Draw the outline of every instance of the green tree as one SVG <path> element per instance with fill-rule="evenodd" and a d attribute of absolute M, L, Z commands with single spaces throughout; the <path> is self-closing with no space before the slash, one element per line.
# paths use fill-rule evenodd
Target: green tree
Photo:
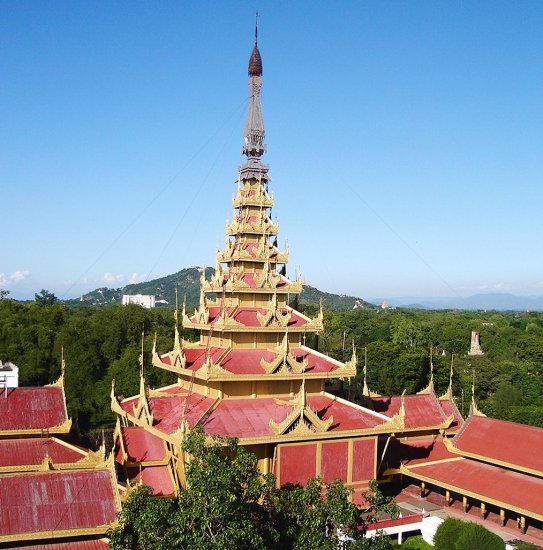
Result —
<path fill-rule="evenodd" d="M 58 302 L 58 299 L 55 294 L 47 290 L 43 289 L 40 292 L 35 294 L 35 301 L 37 305 L 44 306 L 49 306 L 54 304 Z"/>
<path fill-rule="evenodd" d="M 455 546 L 454 543 L 459 537 L 465 522 L 459 519 L 449 517 L 442 522 L 437 529 L 433 539 L 433 543 L 436 550 L 454 550 Z"/>
<path fill-rule="evenodd" d="M 474 523 L 465 523 L 462 527 L 457 540 L 455 542 L 455 546 L 456 550 L 504 550 L 505 544 L 503 540 L 497 535 L 491 532 L 481 525 Z"/>
<path fill-rule="evenodd" d="M 118 516 L 119 525 L 108 533 L 111 547 L 115 549 L 168 550 L 172 548 L 229 550 L 233 548 L 272 549 L 299 549 L 314 548 L 336 550 L 340 545 L 353 550 L 371 548 L 384 550 L 390 547 L 388 538 L 379 536 L 372 540 L 364 539 L 365 526 L 374 519 L 379 511 L 387 511 L 394 516 L 397 510 L 394 504 L 380 494 L 375 483 L 367 497 L 370 504 L 363 520 L 360 510 L 348 500 L 350 492 L 338 481 L 325 486 L 319 479 L 310 480 L 306 487 L 292 486 L 276 489 L 274 476 L 270 474 L 263 476 L 257 471 L 255 455 L 237 445 L 236 439 L 207 438 L 201 428 L 195 428 L 184 441 L 183 452 L 191 457 L 186 472 L 187 488 L 181 490 L 177 499 L 152 499 L 150 488 L 139 487 L 131 493 Z"/>
<path fill-rule="evenodd" d="M 508 414 L 512 407 L 520 403 L 522 396 L 521 391 L 512 384 L 508 383 L 505 383 L 500 385 L 494 396 L 495 407 L 497 418 L 506 419 Z"/>
<path fill-rule="evenodd" d="M 453 518 L 447 518 L 438 528 L 434 536 L 434 547 L 438 550 L 504 550 L 505 544 L 501 538 L 479 524 L 468 522 Z"/>

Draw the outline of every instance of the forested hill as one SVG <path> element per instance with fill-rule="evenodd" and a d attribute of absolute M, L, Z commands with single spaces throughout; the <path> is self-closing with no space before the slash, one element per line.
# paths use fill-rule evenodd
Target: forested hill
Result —
<path fill-rule="evenodd" d="M 149 281 L 130 285 L 115 289 L 105 287 L 97 289 L 84 295 L 80 299 L 66 301 L 70 305 L 80 305 L 105 306 L 121 302 L 123 294 L 140 294 L 155 295 L 158 307 L 172 307 L 175 303 L 175 290 L 177 286 L 180 303 L 185 296 L 188 310 L 197 305 L 199 300 L 201 268 L 191 267 L 170 275 Z M 299 304 L 312 305 L 318 305 L 322 298 L 324 308 L 334 310 L 345 310 L 357 307 L 374 308 L 374 306 L 357 297 L 336 294 L 324 292 L 308 285 L 304 285 L 304 290 L 299 299 Z M 206 268 L 206 277 L 209 278 L 215 271 L 211 268 Z"/>

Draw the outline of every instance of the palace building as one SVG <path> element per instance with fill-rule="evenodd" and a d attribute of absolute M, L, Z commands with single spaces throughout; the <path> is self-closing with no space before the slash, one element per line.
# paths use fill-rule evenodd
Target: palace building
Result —
<path fill-rule="evenodd" d="M 323 309 L 312 319 L 292 307 L 292 299 L 302 292 L 302 280 L 287 277 L 288 250 L 278 249 L 278 225 L 272 216 L 274 197 L 270 189 L 269 166 L 262 161 L 267 149 L 261 99 L 263 65 L 256 38 L 248 69 L 249 98 L 242 150 L 245 160 L 238 173 L 231 223 L 227 224 L 224 248 L 216 253 L 215 272 L 209 279 L 202 273 L 199 305 L 191 315 L 183 305 L 181 316 L 182 328 L 195 329 L 200 334 L 198 342 L 188 342 L 181 337 L 176 309 L 172 351 L 153 349 L 153 366 L 175 373 L 178 382 L 155 390 L 146 386 L 142 371 L 139 395 L 119 400 L 112 386 L 111 405 L 118 418 L 115 431 L 116 459 L 125 469 L 128 480 L 149 484 L 157 496 L 175 496 L 184 483 L 185 459 L 181 449 L 184 437 L 196 426 L 201 426 L 209 436 L 234 437 L 257 456 L 259 470 L 275 474 L 278 486 L 288 483 L 303 483 L 318 475 L 326 482 L 340 479 L 353 490 L 353 501 L 361 502 L 370 480 L 410 480 L 421 485 L 421 491 L 442 491 L 449 501 L 460 499 L 466 507 L 476 501 L 483 514 L 496 507 L 502 519 L 516 517 L 524 530 L 528 524 L 540 527 L 543 516 L 543 465 L 533 454 L 543 450 L 543 430 L 487 419 L 478 412 L 473 400 L 470 416 L 465 422 L 457 409 L 452 394 L 452 380 L 444 396 L 435 395 L 432 372 L 428 387 L 415 395 L 383 397 L 371 392 L 364 381 L 364 404 L 355 404 L 328 391 L 331 383 L 355 377 L 358 359 L 353 345 L 352 359 L 343 363 L 306 346 L 306 337 L 323 332 Z M 521 491 L 529 491 L 528 498 L 520 498 Z"/>

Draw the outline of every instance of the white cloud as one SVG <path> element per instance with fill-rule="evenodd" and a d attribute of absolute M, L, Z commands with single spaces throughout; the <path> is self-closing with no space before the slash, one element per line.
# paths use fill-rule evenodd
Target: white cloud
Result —
<path fill-rule="evenodd" d="M 135 272 L 129 277 L 128 282 L 129 284 L 133 284 L 141 282 L 144 280 L 144 277 Z"/>
<path fill-rule="evenodd" d="M 21 282 L 28 278 L 31 274 L 31 272 L 27 270 L 19 270 L 7 275 L 3 273 L 0 273 L 0 286 L 6 286 L 12 284 L 16 284 Z"/>
<path fill-rule="evenodd" d="M 31 275 L 30 271 L 26 270 L 19 270 L 21 271 L 16 271 L 10 275 L 10 279 L 15 283 L 21 282 L 23 281 Z"/>
<path fill-rule="evenodd" d="M 125 275 L 123 274 L 113 274 L 109 272 L 107 272 L 102 275 L 101 282 L 102 282 L 108 285 L 123 283 L 125 280 Z"/>

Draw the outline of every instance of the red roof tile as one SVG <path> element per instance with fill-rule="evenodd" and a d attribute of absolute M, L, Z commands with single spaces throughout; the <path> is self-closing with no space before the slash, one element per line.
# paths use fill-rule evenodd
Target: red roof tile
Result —
<path fill-rule="evenodd" d="M 257 316 L 257 312 L 263 315 L 268 311 L 264 308 L 254 307 L 240 307 L 235 310 L 231 308 L 225 308 L 227 316 L 233 315 L 233 319 L 238 322 L 247 327 L 258 328 L 262 326 Z M 306 325 L 309 321 L 303 315 L 289 308 L 282 308 L 281 312 L 286 314 L 287 310 L 292 312 L 288 325 L 290 327 L 301 327 Z M 223 308 L 219 307 L 209 307 L 209 323 L 212 324 L 220 317 Z M 191 322 L 195 322 L 193 317 Z"/>
<path fill-rule="evenodd" d="M 179 428 L 181 423 L 183 414 L 190 427 L 193 427 L 214 403 L 214 399 L 194 392 L 189 396 L 187 391 L 175 385 L 161 390 L 154 390 L 164 395 L 159 397 L 155 396 L 148 399 L 149 406 L 154 418 L 154 427 L 167 434 L 172 434 Z M 136 396 L 123 400 L 120 405 L 128 414 L 134 414 L 134 407 L 138 404 L 139 397 Z"/>
<path fill-rule="evenodd" d="M 424 395 L 408 395 L 404 396 L 405 419 L 405 427 L 408 429 L 425 428 L 441 425 L 447 418 L 438 402 L 437 398 L 432 394 Z M 371 398 L 375 411 L 391 417 L 399 412 L 401 404 L 401 396 L 393 396 L 391 397 L 385 397 Z"/>
<path fill-rule="evenodd" d="M 180 426 L 184 412 L 184 416 L 191 429 L 210 408 L 213 404 L 215 399 L 195 393 L 193 393 L 189 396 L 178 397 L 176 396 L 154 397 L 149 399 L 150 409 L 154 418 L 154 427 L 165 433 L 170 434 L 174 433 Z"/>
<path fill-rule="evenodd" d="M 538 472 L 537 475 L 543 476 L 543 429 L 526 425 L 474 415 L 467 419 L 463 427 L 453 440 L 454 446 L 462 453 L 468 453 L 477 455 L 490 462 L 496 461 Z"/>
<path fill-rule="evenodd" d="M 240 348 L 232 349 L 225 354 L 226 348 L 211 347 L 209 353 L 212 361 L 219 364 L 229 372 L 241 375 L 261 375 L 266 372 L 260 363 L 261 359 L 271 363 L 275 358 L 277 353 L 269 350 Z M 311 374 L 332 372 L 341 366 L 338 362 L 308 348 L 294 348 L 290 350 L 294 357 L 301 362 L 305 359 L 308 363 L 305 372 Z M 186 348 L 184 351 L 187 362 L 186 369 L 197 370 L 202 367 L 207 355 L 207 348 L 204 346 L 195 348 Z"/>
<path fill-rule="evenodd" d="M 62 388 L 53 386 L 47 387 L 21 387 L 9 389 L 7 399 L 4 388 L 0 390 L 0 431 L 43 429 L 56 427 L 64 423 L 67 419 Z"/>
<path fill-rule="evenodd" d="M 201 347 L 188 348 L 184 349 L 184 354 L 187 362 L 185 368 L 193 370 L 197 370 L 202 367 L 207 357 L 208 351 L 206 345 Z M 226 348 L 214 347 L 209 347 L 209 356 L 212 362 L 216 362 L 224 352 Z"/>
<path fill-rule="evenodd" d="M 409 472 L 415 476 L 423 476 L 435 482 L 453 487 L 460 492 L 465 491 L 481 495 L 483 500 L 491 499 L 507 506 L 525 510 L 543 517 L 543 480 L 541 479 L 495 466 L 460 457 L 456 460 L 412 467 Z"/>
<path fill-rule="evenodd" d="M 54 471 L 43 473 L 19 474 L 3 474 L 0 478 L 0 508 L 2 512 L 0 524 L 0 536 L 6 536 L 27 533 L 50 532 L 90 528 L 111 524 L 115 519 L 115 502 L 110 472 L 105 470 L 92 471 Z"/>
<path fill-rule="evenodd" d="M 123 427 L 121 431 L 123 438 L 124 447 L 127 453 L 129 462 L 151 462 L 164 460 L 166 457 L 166 449 L 164 441 L 141 427 Z"/>
<path fill-rule="evenodd" d="M 210 434 L 225 437 L 254 438 L 274 435 L 269 425 L 270 418 L 277 423 L 282 422 L 293 410 L 292 406 L 279 403 L 276 398 L 246 398 L 242 399 L 224 399 L 209 416 L 203 424 L 205 431 Z M 309 406 L 318 413 L 319 417 L 325 420 L 333 415 L 334 423 L 329 430 L 333 432 L 368 429 L 383 424 L 384 420 L 371 412 L 325 395 L 309 395 L 308 400 Z M 280 396 L 281 401 L 288 402 L 291 396 Z"/>
<path fill-rule="evenodd" d="M 32 438 L 27 439 L 18 439 L 0 440 L 0 467 L 11 466 L 36 465 L 41 464 L 46 456 L 49 456 L 54 464 L 71 463 L 76 462 L 82 459 L 86 456 L 85 452 L 75 450 L 62 442 L 51 438 Z"/>
<path fill-rule="evenodd" d="M 146 485 L 152 488 L 154 496 L 170 496 L 174 494 L 175 490 L 171 474 L 168 466 L 145 466 L 141 468 L 129 468 L 127 471 L 128 476 L 131 481 L 141 482 Z"/>
<path fill-rule="evenodd" d="M 464 421 L 454 401 L 449 399 L 440 399 L 439 403 L 446 417 L 454 416 L 454 420 L 451 426 L 448 430 L 448 432 L 454 432 L 460 429 Z"/>

